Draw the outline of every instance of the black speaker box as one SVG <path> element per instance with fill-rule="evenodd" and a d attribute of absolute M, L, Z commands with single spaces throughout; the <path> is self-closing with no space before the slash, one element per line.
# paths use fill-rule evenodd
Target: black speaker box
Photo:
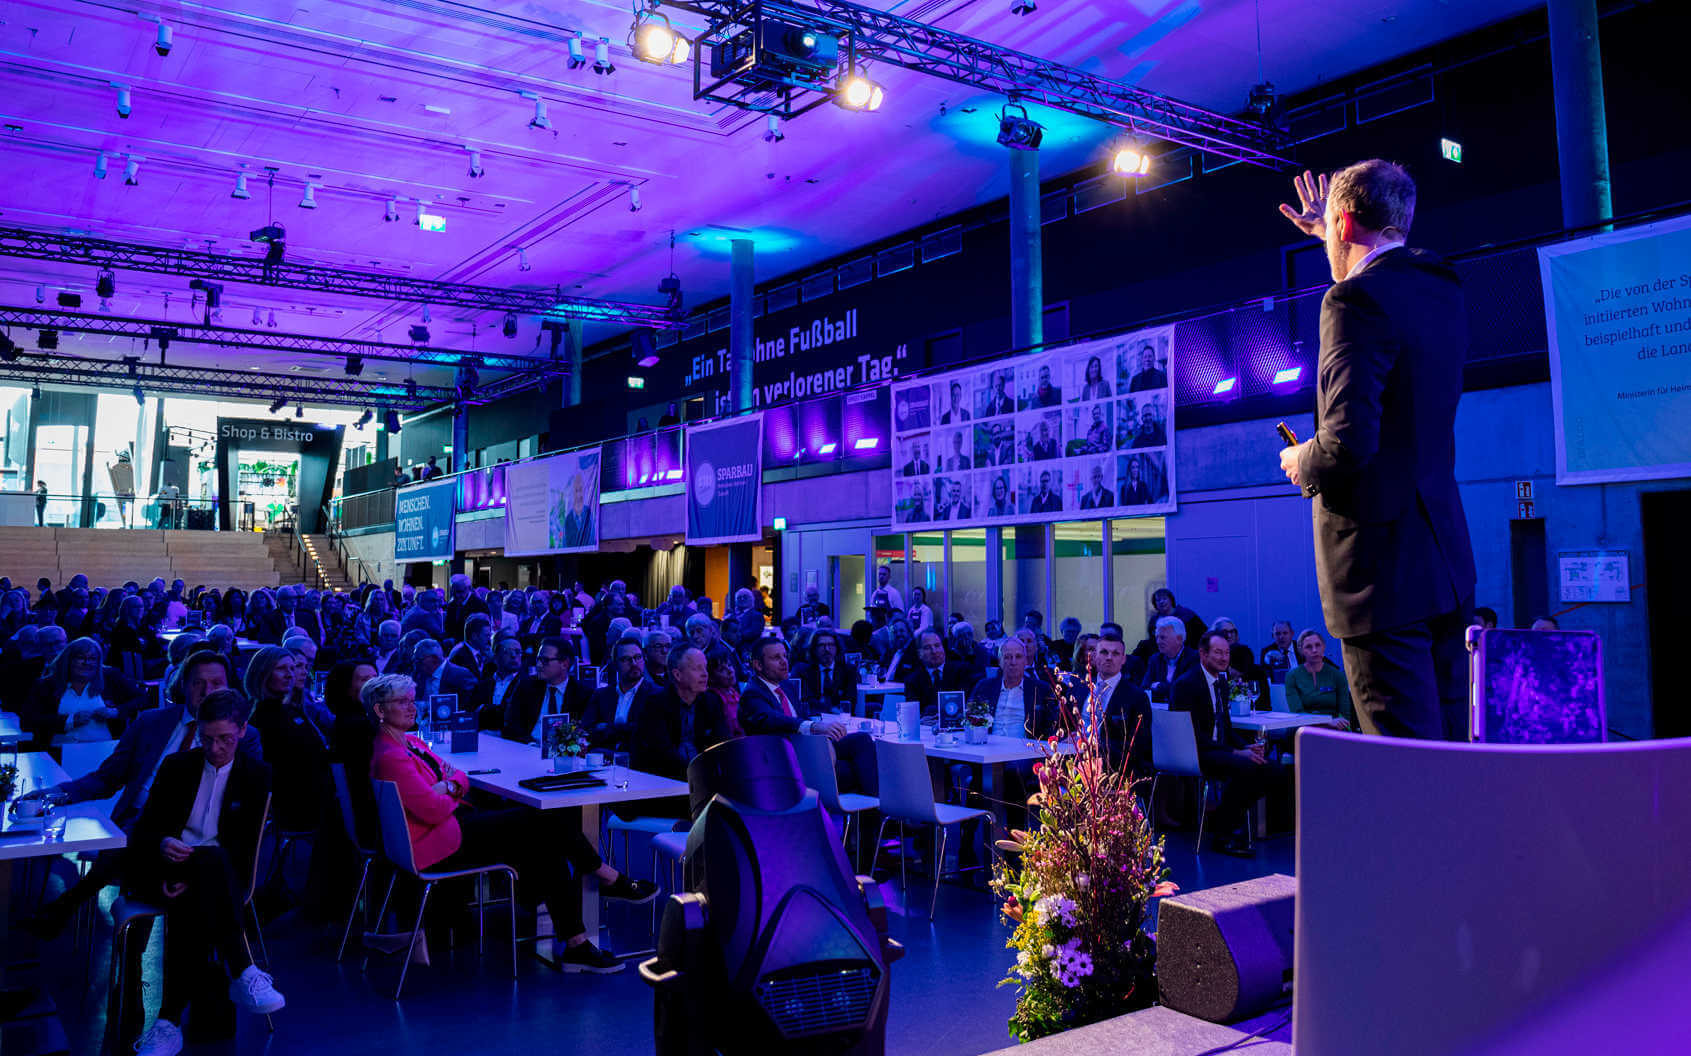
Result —
<path fill-rule="evenodd" d="M 1164 899 L 1158 909 L 1156 969 L 1161 1005 L 1214 1023 L 1227 1023 L 1258 1014 L 1290 997 L 1292 981 L 1295 879 L 1282 873 Z"/>

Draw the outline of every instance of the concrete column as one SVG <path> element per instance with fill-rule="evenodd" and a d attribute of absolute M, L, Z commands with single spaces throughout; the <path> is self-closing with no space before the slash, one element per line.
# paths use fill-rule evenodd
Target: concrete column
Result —
<path fill-rule="evenodd" d="M 1043 309 L 1041 218 L 1039 160 L 1037 150 L 1010 149 L 1009 153 L 1011 166 L 1010 209 L 1011 311 L 1012 347 L 1019 350 L 1043 343 L 1042 313 Z"/>
<path fill-rule="evenodd" d="M 1576 227 L 1599 223 L 1612 218 L 1612 209 L 1597 0 L 1548 0 L 1548 16 L 1561 192 L 1564 226 Z"/>
<path fill-rule="evenodd" d="M 999 527 L 987 527 L 985 531 L 985 542 L 984 546 L 986 603 L 984 619 L 994 619 L 1002 623 L 1004 618 L 1002 599 L 1003 569 L 1002 557 L 1003 549 L 1003 529 Z M 982 627 L 977 628 L 977 638 L 985 639 L 984 622 Z"/>
<path fill-rule="evenodd" d="M 754 243 L 748 239 L 735 239 L 731 241 L 732 251 L 729 354 L 729 397 L 731 410 L 738 412 L 749 410 L 753 405 L 753 371 L 755 342 L 753 328 L 754 266 Z"/>
<path fill-rule="evenodd" d="M 460 403 L 455 405 L 453 413 L 451 467 L 451 472 L 460 472 L 468 468 L 468 438 L 467 405 Z"/>
<path fill-rule="evenodd" d="M 569 368 L 569 373 L 562 386 L 563 406 L 570 407 L 578 406 L 581 402 L 581 377 L 583 368 L 582 345 L 583 322 L 573 320 L 565 324 L 563 347 L 564 358 Z"/>
<path fill-rule="evenodd" d="M 377 462 L 384 461 L 389 457 L 389 436 L 385 427 L 386 417 L 390 409 L 387 405 L 379 405 L 375 410 L 377 426 L 375 432 L 374 449 L 375 453 L 374 457 Z"/>

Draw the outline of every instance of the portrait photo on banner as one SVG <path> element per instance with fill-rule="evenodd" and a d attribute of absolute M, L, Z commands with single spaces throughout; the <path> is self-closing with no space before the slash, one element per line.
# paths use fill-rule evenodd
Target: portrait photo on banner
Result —
<path fill-rule="evenodd" d="M 598 520 L 597 515 L 600 487 L 599 470 L 600 466 L 599 451 L 595 450 L 562 456 L 554 462 L 554 480 L 551 515 L 548 519 L 549 541 L 551 548 L 560 552 L 576 552 L 598 549 Z"/>
<path fill-rule="evenodd" d="M 980 525 L 1039 522 L 1067 515 L 1087 518 L 1167 513 L 1175 508 L 1173 441 L 1174 327 L 1159 327 L 1067 346 L 1004 364 L 959 370 L 894 385 L 893 521 L 900 524 Z"/>

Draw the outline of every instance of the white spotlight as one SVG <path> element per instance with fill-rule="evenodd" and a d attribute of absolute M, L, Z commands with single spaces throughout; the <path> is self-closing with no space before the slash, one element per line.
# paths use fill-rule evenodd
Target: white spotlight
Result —
<path fill-rule="evenodd" d="M 615 69 L 610 57 L 608 38 L 601 37 L 595 45 L 595 58 L 593 67 L 596 74 L 607 75 L 614 73 Z"/>
<path fill-rule="evenodd" d="M 102 151 L 98 153 L 93 172 L 94 177 L 98 179 L 102 179 L 106 178 L 108 171 L 108 163 L 106 153 Z"/>
<path fill-rule="evenodd" d="M 585 65 L 586 61 L 580 37 L 571 37 L 567 44 L 568 56 L 568 68 L 572 70 L 578 69 Z"/>
<path fill-rule="evenodd" d="M 1035 0 L 1012 0 L 1010 10 L 1012 14 L 1023 16 L 1033 13 L 1038 9 Z"/>
<path fill-rule="evenodd" d="M 485 175 L 485 171 L 482 165 L 481 156 L 479 150 L 471 150 L 469 153 L 469 162 L 468 175 L 472 178 L 479 178 Z"/>
<path fill-rule="evenodd" d="M 396 200 L 389 200 L 386 204 L 384 214 L 384 222 L 395 222 L 399 220 L 399 210 Z"/>
<path fill-rule="evenodd" d="M 276 314 L 273 308 L 268 313 L 267 322 L 267 326 L 274 329 L 278 324 Z"/>
<path fill-rule="evenodd" d="M 318 206 L 315 196 L 316 185 L 308 182 L 305 186 L 303 195 L 299 204 L 299 208 L 315 210 Z"/>
<path fill-rule="evenodd" d="M 251 326 L 256 327 L 262 325 L 263 319 L 260 307 L 254 306 L 251 319 Z"/>
<path fill-rule="evenodd" d="M 528 258 L 526 248 L 518 248 L 518 270 L 521 272 L 527 272 L 532 270 L 532 265 Z"/>
<path fill-rule="evenodd" d="M 416 223 L 420 227 L 423 225 L 426 214 L 426 206 L 424 202 L 419 199 L 417 204 Z"/>
<path fill-rule="evenodd" d="M 138 177 L 140 159 L 131 155 L 126 165 L 124 176 L 124 181 L 127 186 L 137 186 L 139 182 Z"/>
<path fill-rule="evenodd" d="M 119 117 L 125 119 L 130 118 L 132 111 L 132 97 L 131 90 L 124 86 L 117 86 L 117 102 L 116 107 Z"/>
<path fill-rule="evenodd" d="M 779 115 L 771 114 L 767 118 L 767 127 L 763 137 L 766 142 L 774 143 L 784 140 L 785 136 Z"/>
<path fill-rule="evenodd" d="M 230 195 L 231 199 L 244 200 L 248 200 L 251 196 L 248 186 L 247 179 L 247 174 L 243 172 L 237 174 L 235 185 Z"/>
<path fill-rule="evenodd" d="M 161 21 L 158 27 L 154 48 L 156 53 L 161 57 L 167 56 L 171 52 L 173 44 L 173 32 L 169 25 Z"/>
<path fill-rule="evenodd" d="M 643 207 L 640 191 L 638 187 L 630 185 L 630 193 L 629 212 L 639 212 Z"/>
<path fill-rule="evenodd" d="M 37 304 L 41 304 L 45 302 L 46 297 L 45 286 L 38 285 L 35 294 L 35 300 Z"/>
<path fill-rule="evenodd" d="M 1152 158 L 1137 143 L 1128 143 L 1118 147 L 1112 159 L 1112 170 L 1115 174 L 1131 177 L 1140 177 L 1148 174 Z"/>
<path fill-rule="evenodd" d="M 547 111 L 547 105 L 544 99 L 535 98 L 535 113 L 528 126 L 532 129 L 548 130 L 552 128 Z"/>
<path fill-rule="evenodd" d="M 431 305 L 425 304 L 421 316 L 422 322 L 426 324 L 432 321 Z"/>

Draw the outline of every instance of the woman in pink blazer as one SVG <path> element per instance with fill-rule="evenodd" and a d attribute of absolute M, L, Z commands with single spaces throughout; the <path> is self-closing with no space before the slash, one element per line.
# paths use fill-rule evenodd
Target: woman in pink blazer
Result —
<path fill-rule="evenodd" d="M 438 757 L 421 741 L 407 732 L 415 728 L 416 688 L 412 679 L 402 675 L 381 675 L 366 682 L 360 699 L 378 723 L 371 761 L 371 779 L 395 782 L 406 815 L 416 868 L 446 870 L 499 862 L 511 865 L 519 873 L 519 894 L 546 904 L 562 947 L 554 939 L 554 954 L 562 971 L 607 974 L 623 970 L 623 963 L 588 941 L 582 919 L 581 886 L 576 877 L 591 872 L 600 880 L 600 894 L 637 903 L 650 902 L 658 893 L 653 883 L 630 879 L 605 864 L 581 832 L 577 811 L 540 811 L 522 807 L 482 810 L 465 801 L 470 785 L 468 777 Z"/>

